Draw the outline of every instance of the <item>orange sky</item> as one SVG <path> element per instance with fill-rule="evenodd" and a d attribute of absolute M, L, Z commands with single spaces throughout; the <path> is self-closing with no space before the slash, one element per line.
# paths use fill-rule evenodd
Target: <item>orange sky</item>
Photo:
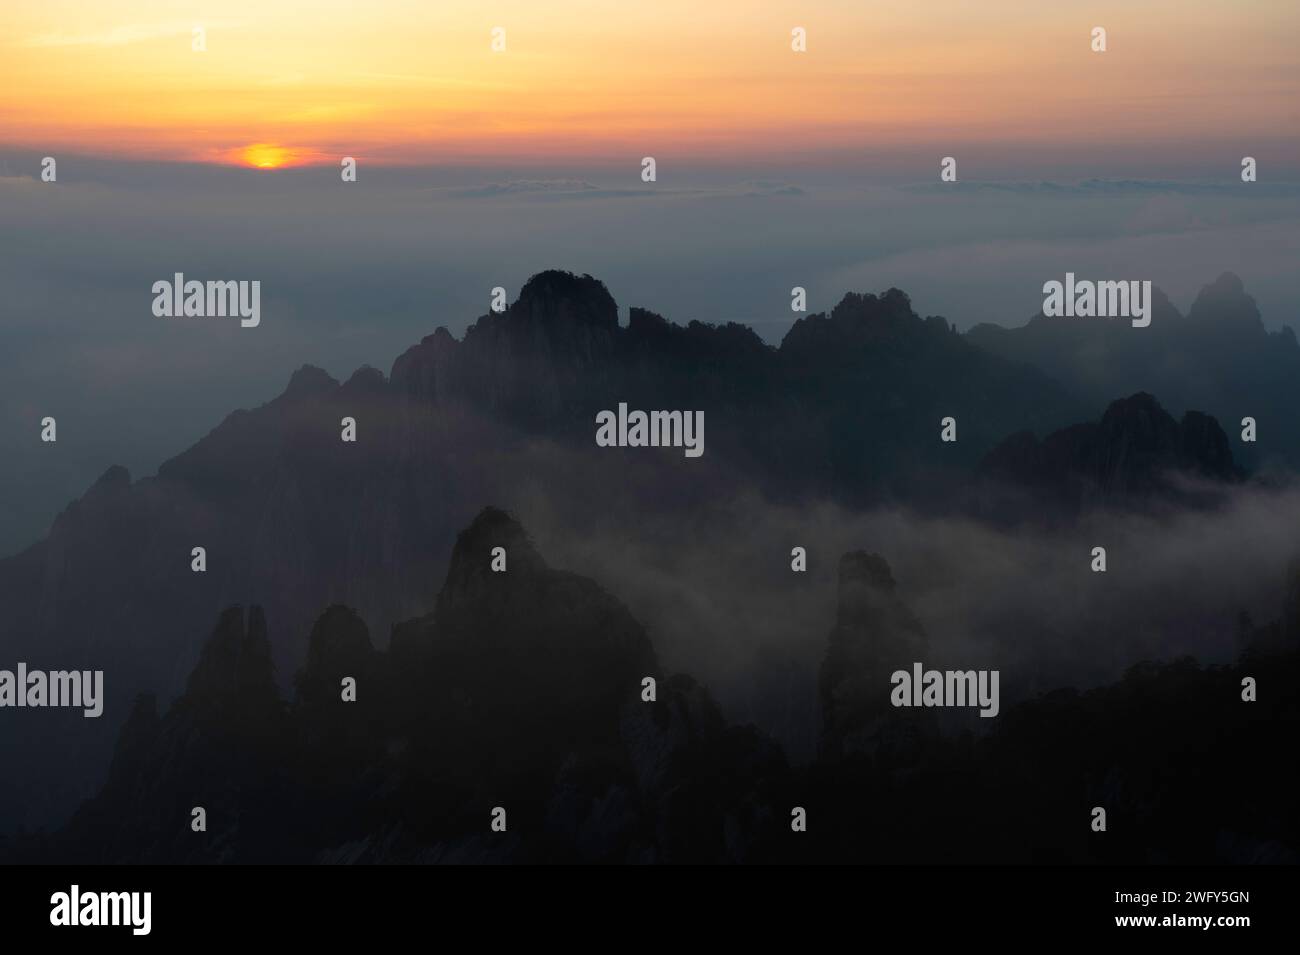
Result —
<path fill-rule="evenodd" d="M 483 2 L 224 0 L 218 5 L 161 0 L 43 1 L 7 9 L 0 35 L 0 144 L 52 151 L 229 162 L 267 167 L 351 156 L 389 162 L 498 158 L 531 159 L 668 154 L 707 157 L 755 157 L 947 140 L 1012 143 L 1241 141 L 1244 152 L 1253 138 L 1294 140 L 1300 124 L 1300 5 L 1293 0 L 1172 0 L 1078 3 L 1067 0 L 877 0 L 873 2 L 580 2 L 569 0 Z M 1108 52 L 1090 51 L 1089 31 L 1098 24 L 1108 29 Z M 805 27 L 809 51 L 792 52 L 790 30 Z M 493 53 L 491 30 L 505 28 L 506 51 Z M 206 53 L 191 49 L 195 25 L 205 28 Z"/>

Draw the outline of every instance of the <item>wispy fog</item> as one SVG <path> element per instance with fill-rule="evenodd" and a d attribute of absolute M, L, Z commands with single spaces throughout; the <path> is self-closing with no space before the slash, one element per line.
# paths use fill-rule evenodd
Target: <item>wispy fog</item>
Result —
<path fill-rule="evenodd" d="M 940 668 L 989 668 L 1002 670 L 1001 693 L 1006 704 L 1066 685 L 1084 688 L 1115 679 L 1133 663 L 1192 655 L 1203 663 L 1228 662 L 1238 655 L 1238 614 L 1245 610 L 1258 625 L 1279 618 L 1287 563 L 1300 554 L 1300 489 L 1245 487 L 1232 493 L 1222 510 L 1157 517 L 1103 512 L 1069 529 L 996 528 L 971 520 L 919 516 L 895 509 L 853 514 L 831 505 L 783 508 L 749 496 L 722 502 L 707 522 L 656 520 L 642 534 L 596 524 L 575 535 L 571 518 L 551 511 L 541 490 L 518 510 L 552 564 L 592 576 L 623 600 L 647 627 L 667 665 L 685 670 L 710 686 L 736 720 L 753 720 L 778 737 L 793 755 L 809 754 L 815 744 L 815 678 L 835 616 L 837 567 L 842 553 L 861 548 L 886 558 L 901 594 L 931 638 L 928 664 Z M 808 550 L 808 571 L 801 575 L 790 570 L 790 549 L 798 544 Z M 1090 569 L 1092 547 L 1106 547 L 1108 570 L 1097 574 Z"/>
<path fill-rule="evenodd" d="M 1263 183 L 1050 185 L 879 186 L 870 175 L 699 173 L 684 178 L 667 165 L 654 186 L 640 183 L 638 170 L 390 170 L 362 167 L 358 183 L 344 185 L 331 167 L 273 173 L 218 168 L 61 160 L 57 184 L 39 183 L 32 158 L 12 156 L 0 165 L 0 270 L 5 347 L 0 350 L 0 496 L 19 505 L 0 514 L 0 552 L 12 553 L 41 536 L 55 513 L 113 463 L 142 476 L 204 434 L 232 409 L 257 405 L 279 392 L 295 367 L 310 361 L 343 378 L 363 362 L 387 370 L 396 355 L 441 324 L 458 334 L 487 308 L 489 289 L 500 284 L 513 296 L 532 273 L 557 266 L 604 279 L 621 306 L 644 305 L 675 320 L 746 321 L 775 344 L 791 324 L 789 289 L 804 286 L 812 312 L 832 306 L 846 291 L 904 287 L 921 314 L 944 314 L 961 329 L 985 321 L 1019 325 L 1040 307 L 1042 282 L 1065 272 L 1150 278 L 1185 309 L 1200 286 L 1227 269 L 1240 274 L 1271 327 L 1295 319 L 1300 188 Z M 150 285 L 179 271 L 198 279 L 261 280 L 263 322 L 254 330 L 220 319 L 168 320 L 152 316 Z M 39 420 L 47 414 L 59 419 L 58 445 L 39 443 Z"/>

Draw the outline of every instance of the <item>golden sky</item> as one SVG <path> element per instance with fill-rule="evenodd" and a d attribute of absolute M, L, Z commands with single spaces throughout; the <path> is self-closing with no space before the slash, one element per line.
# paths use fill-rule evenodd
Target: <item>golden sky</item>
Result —
<path fill-rule="evenodd" d="M 458 2 L 383 0 L 222 0 L 218 3 L 153 0 L 9 0 L 0 27 L 0 145 L 131 157 L 211 160 L 271 166 L 352 157 L 391 162 L 671 155 L 711 157 L 790 155 L 908 143 L 1216 142 L 1248 147 L 1253 137 L 1294 142 L 1300 123 L 1300 3 L 1295 0 L 1161 0 L 1086 3 L 1073 0 L 855 0 L 851 2 L 510 0 Z M 1090 51 L 1092 27 L 1107 28 L 1108 52 Z M 790 50 L 793 27 L 807 29 L 807 53 Z M 491 50 L 493 27 L 505 29 L 505 52 Z M 194 27 L 205 30 L 206 52 L 192 50 Z"/>

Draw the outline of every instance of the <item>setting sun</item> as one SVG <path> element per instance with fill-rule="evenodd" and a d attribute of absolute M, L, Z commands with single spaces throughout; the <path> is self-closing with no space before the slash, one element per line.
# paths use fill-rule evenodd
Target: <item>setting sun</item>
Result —
<path fill-rule="evenodd" d="M 293 150 L 273 144 L 258 143 L 247 146 L 237 151 L 239 161 L 246 165 L 261 169 L 273 169 L 293 164 L 296 156 Z"/>
<path fill-rule="evenodd" d="M 959 0 L 881 0 L 868 6 L 843 0 L 812 5 L 794 21 L 779 6 L 763 12 L 737 0 L 702 7 L 692 0 L 607 5 L 568 0 L 542 5 L 516 0 L 494 2 L 491 18 L 467 0 L 433 5 L 374 0 L 362 12 L 347 4 L 223 0 L 221 16 L 188 17 L 170 0 L 119 0 L 112 4 L 47 0 L 40 4 L 8 4 L 0 51 L 0 139 L 32 149 L 232 163 L 256 169 L 277 169 L 361 155 L 374 162 L 419 164 L 446 159 L 621 158 L 648 148 L 698 157 L 822 151 L 830 156 L 883 145 L 1034 139 L 1050 144 L 1158 134 L 1165 144 L 1200 138 L 1207 129 L 1228 140 L 1258 141 L 1293 120 L 1294 0 L 1254 0 L 1251 16 L 1230 18 L 1231 32 L 1203 27 L 1234 10 L 1233 0 L 1152 0 L 1137 10 L 1119 0 L 1094 0 L 1089 18 L 1113 16 L 1123 42 L 1104 58 L 1090 51 L 1088 25 L 1031 0 L 1013 0 L 1016 15 L 1001 19 Z M 806 31 L 806 51 L 792 49 L 793 29 Z"/>

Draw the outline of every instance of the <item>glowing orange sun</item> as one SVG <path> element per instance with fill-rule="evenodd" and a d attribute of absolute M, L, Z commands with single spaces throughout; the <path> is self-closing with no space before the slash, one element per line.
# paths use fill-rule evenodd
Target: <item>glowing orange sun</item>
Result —
<path fill-rule="evenodd" d="M 239 160 L 244 164 L 259 169 L 274 169 L 293 164 L 296 158 L 295 150 L 274 144 L 258 143 L 246 146 L 237 151 Z"/>

